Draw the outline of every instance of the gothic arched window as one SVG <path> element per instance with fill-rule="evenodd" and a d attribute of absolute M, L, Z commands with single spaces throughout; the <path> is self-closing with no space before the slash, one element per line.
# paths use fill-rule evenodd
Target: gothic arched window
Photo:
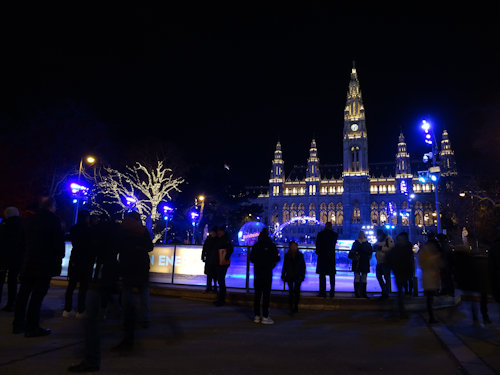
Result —
<path fill-rule="evenodd" d="M 343 224 L 343 207 L 342 203 L 338 203 L 337 206 L 337 215 L 336 225 L 338 226 L 342 226 Z"/>
<path fill-rule="evenodd" d="M 284 223 L 290 220 L 290 216 L 289 207 L 287 203 L 286 202 L 283 206 L 283 223 Z"/>
<path fill-rule="evenodd" d="M 352 147 L 351 148 L 351 167 L 352 171 L 358 171 L 360 170 L 359 163 L 359 148 L 358 146 L 354 146 Z"/>
<path fill-rule="evenodd" d="M 380 225 L 379 224 L 378 215 L 378 205 L 376 202 L 372 202 L 371 207 L 371 225 L 376 226 Z"/>

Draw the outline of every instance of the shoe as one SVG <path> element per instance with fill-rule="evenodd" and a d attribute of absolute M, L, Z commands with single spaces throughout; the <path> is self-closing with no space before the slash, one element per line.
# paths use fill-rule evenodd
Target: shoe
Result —
<path fill-rule="evenodd" d="M 150 322 L 148 321 L 144 321 L 141 323 L 141 327 L 144 329 L 146 329 L 150 328 Z"/>
<path fill-rule="evenodd" d="M 260 316 L 256 315 L 255 316 L 253 320 L 254 323 L 260 323 L 261 321 L 261 320 Z"/>
<path fill-rule="evenodd" d="M 18 327 L 14 326 L 12 332 L 14 334 L 21 334 L 25 332 L 23 331 L 25 331 L 23 327 Z"/>
<path fill-rule="evenodd" d="M 100 370 L 99 366 L 91 365 L 84 363 L 86 362 L 82 362 L 79 364 L 68 367 L 68 372 L 80 373 L 89 372 L 96 372 Z"/>
<path fill-rule="evenodd" d="M 46 336 L 51 334 L 51 330 L 50 329 L 46 329 L 39 327 L 37 329 L 31 330 L 25 332 L 24 336 L 28 338 L 39 337 Z"/>
<path fill-rule="evenodd" d="M 76 316 L 76 315 L 75 311 L 69 311 L 63 310 L 62 317 L 65 318 L 72 318 Z"/>
<path fill-rule="evenodd" d="M 330 291 L 329 296 L 330 294 L 330 298 L 334 298 L 335 296 L 335 292 L 334 291 Z"/>
<path fill-rule="evenodd" d="M 8 312 L 13 312 L 14 310 L 14 306 L 10 305 L 6 305 L 5 307 L 1 309 L 1 311 Z"/>
<path fill-rule="evenodd" d="M 492 324 L 492 322 L 489 317 L 490 316 L 485 316 L 483 319 L 484 324 L 487 325 Z"/>
<path fill-rule="evenodd" d="M 428 324 L 436 324 L 440 322 L 434 318 L 430 318 L 428 321 Z"/>
<path fill-rule="evenodd" d="M 321 292 L 317 294 L 317 297 L 321 297 L 326 298 L 326 293 Z"/>
<path fill-rule="evenodd" d="M 225 305 L 225 302 L 223 301 L 215 301 L 214 305 L 217 307 L 220 307 Z"/>
<path fill-rule="evenodd" d="M 86 312 L 79 313 L 81 312 L 77 312 L 75 316 L 77 320 L 78 319 L 83 319 L 87 317 L 88 316 L 84 313 Z"/>
<path fill-rule="evenodd" d="M 269 317 L 263 317 L 261 321 L 262 324 L 266 325 L 270 325 L 274 324 L 274 321 Z"/>

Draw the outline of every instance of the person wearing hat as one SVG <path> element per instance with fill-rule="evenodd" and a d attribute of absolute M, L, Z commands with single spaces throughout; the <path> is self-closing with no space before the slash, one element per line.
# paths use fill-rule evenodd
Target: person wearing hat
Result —
<path fill-rule="evenodd" d="M 0 302 L 2 297 L 3 285 L 7 274 L 7 303 L 2 309 L 2 311 L 13 312 L 17 291 L 17 287 L 18 277 L 22 263 L 25 249 L 24 230 L 23 222 L 19 214 L 19 210 L 15 207 L 7 207 L 4 212 L 4 221 L 0 227 Z"/>

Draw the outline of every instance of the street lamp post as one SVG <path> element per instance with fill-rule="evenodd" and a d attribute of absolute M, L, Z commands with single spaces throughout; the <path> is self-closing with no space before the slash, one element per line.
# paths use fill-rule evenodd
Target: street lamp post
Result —
<path fill-rule="evenodd" d="M 74 211 L 73 224 L 76 224 L 78 215 L 80 200 L 80 196 L 79 194 L 76 198 L 76 202 Z M 77 184 L 81 187 L 81 176 L 83 169 L 83 156 L 80 160 L 78 175 L 78 180 Z M 91 156 L 87 156 L 85 159 L 86 163 L 90 165 L 94 164 L 96 161 L 95 157 Z"/>
<path fill-rule="evenodd" d="M 164 213 L 165 227 L 164 242 L 166 245 L 167 241 L 168 223 L 171 217 L 174 209 L 167 205 L 166 204 L 163 208 Z"/>
<path fill-rule="evenodd" d="M 439 206 L 438 193 L 438 181 L 440 172 L 440 168 L 437 164 L 437 157 L 438 153 L 439 153 L 435 136 L 435 133 L 433 132 L 431 124 L 424 119 L 421 126 L 425 133 L 425 142 L 431 146 L 432 150 L 432 168 L 429 168 L 428 175 L 430 179 L 434 186 L 436 211 L 437 231 L 438 234 L 442 232 L 441 226 L 441 222 Z M 424 159 L 428 157 L 426 153 Z"/>

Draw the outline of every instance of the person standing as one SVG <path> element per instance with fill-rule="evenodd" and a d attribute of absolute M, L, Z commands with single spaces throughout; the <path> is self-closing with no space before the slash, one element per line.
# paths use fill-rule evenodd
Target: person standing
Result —
<path fill-rule="evenodd" d="M 330 281 L 330 297 L 334 297 L 335 293 L 335 278 L 336 270 L 335 251 L 338 235 L 332 228 L 332 222 L 327 222 L 324 229 L 317 234 L 316 244 L 317 264 L 316 273 L 319 274 L 319 292 L 318 296 L 322 297 L 326 297 L 326 277 L 328 274 Z"/>
<path fill-rule="evenodd" d="M 85 319 L 83 319 L 84 337 L 84 359 L 78 364 L 69 367 L 67 371 L 78 373 L 99 371 L 101 363 L 101 357 L 100 322 L 102 315 L 103 303 L 117 287 L 118 277 L 117 245 L 116 236 L 118 228 L 116 224 L 110 222 L 106 216 L 102 215 L 99 219 L 99 222 L 91 226 L 91 231 L 93 259 L 95 266 L 92 270 L 92 274 L 91 279 L 86 297 L 86 308 Z"/>
<path fill-rule="evenodd" d="M 7 274 L 7 303 L 2 309 L 2 311 L 10 312 L 14 311 L 15 299 L 16 299 L 18 278 L 22 263 L 25 250 L 25 236 L 23 222 L 19 215 L 19 210 L 15 207 L 7 207 L 4 212 L 5 221 L 0 228 L 0 271 L 0 282 L 0 301 L 2 296 L 2 288 Z"/>
<path fill-rule="evenodd" d="M 259 235 L 258 240 L 254 245 L 250 253 L 250 260 L 254 265 L 254 287 L 255 291 L 254 300 L 254 323 L 273 324 L 275 323 L 269 316 L 269 308 L 272 280 L 272 276 L 273 270 L 280 258 L 279 253 L 275 244 L 269 236 L 268 228 L 264 228 Z M 261 316 L 261 299 L 262 301 L 262 319 Z"/>
<path fill-rule="evenodd" d="M 117 239 L 118 243 L 117 247 L 119 258 L 119 271 L 122 282 L 122 306 L 124 314 L 124 319 L 125 339 L 114 349 L 121 350 L 128 350 L 133 348 L 134 344 L 134 337 L 135 325 L 137 318 L 136 307 L 133 295 L 133 288 L 138 289 L 140 301 L 140 315 L 143 327 L 148 328 L 150 323 L 149 298 L 149 275 L 150 259 L 148 253 L 153 250 L 153 245 L 150 234 L 147 229 L 143 224 L 139 212 L 133 211 L 126 214 L 119 230 Z"/>
<path fill-rule="evenodd" d="M 394 274 L 398 291 L 398 304 L 400 315 L 403 318 L 407 317 L 404 305 L 404 287 L 413 276 L 414 261 L 413 246 L 409 239 L 407 232 L 401 232 L 396 238 L 396 242 L 394 248 L 391 249 L 387 255 L 386 263 L 393 273 Z"/>
<path fill-rule="evenodd" d="M 289 306 L 291 315 L 298 312 L 298 306 L 300 298 L 300 293 L 301 283 L 305 280 L 306 268 L 304 256 L 299 250 L 296 241 L 291 241 L 289 245 L 289 251 L 285 254 L 281 277 L 283 281 L 287 283 L 289 292 Z"/>
<path fill-rule="evenodd" d="M 44 336 L 52 333 L 50 329 L 41 328 L 39 323 L 41 306 L 50 285 L 50 281 L 53 276 L 59 276 L 61 272 L 62 260 L 65 254 L 64 236 L 59 218 L 55 215 L 56 205 L 54 199 L 50 197 L 45 197 L 40 200 L 39 210 L 26 222 L 26 251 L 20 274 L 20 287 L 15 308 L 15 317 L 13 323 L 13 333 L 24 333 L 26 337 Z"/>
<path fill-rule="evenodd" d="M 352 270 L 354 273 L 354 290 L 356 298 L 365 297 L 363 298 L 368 298 L 366 290 L 367 286 L 367 274 L 369 273 L 370 265 L 370 261 L 372 254 L 372 249 L 371 245 L 368 241 L 364 231 L 360 231 L 357 238 L 354 242 L 348 256 L 352 261 Z"/>
<path fill-rule="evenodd" d="M 439 247 L 439 243 L 435 238 L 435 234 L 431 232 L 428 235 L 428 240 L 421 248 L 418 255 L 419 262 L 422 272 L 422 280 L 424 292 L 426 296 L 426 301 L 429 318 L 428 323 L 430 324 L 439 322 L 435 319 L 433 311 L 433 299 L 440 287 L 440 272 L 442 265 L 442 261 Z"/>
<path fill-rule="evenodd" d="M 390 269 L 386 263 L 386 257 L 390 250 L 394 247 L 394 243 L 392 238 L 381 229 L 377 229 L 377 241 L 373 247 L 375 251 L 377 263 L 376 268 L 376 276 L 380 286 L 382 293 L 380 299 L 385 299 L 389 297 L 389 293 L 391 289 Z"/>
<path fill-rule="evenodd" d="M 203 245 L 201 259 L 205 264 L 204 271 L 207 276 L 207 280 L 205 292 L 207 293 L 212 291 L 212 282 L 213 284 L 213 291 L 217 292 L 216 276 L 217 264 L 217 257 L 216 250 L 214 247 L 217 235 L 217 227 L 213 227 L 210 231 Z"/>
<path fill-rule="evenodd" d="M 224 306 L 226 297 L 226 290 L 225 277 L 230 264 L 230 258 L 233 252 L 233 246 L 229 237 L 224 227 L 220 225 L 217 229 L 217 237 L 215 241 L 215 246 L 217 261 L 216 272 L 216 276 L 219 287 L 217 298 L 215 305 L 219 307 Z"/>
<path fill-rule="evenodd" d="M 78 212 L 77 223 L 70 230 L 70 238 L 73 246 L 69 262 L 68 273 L 68 283 L 65 295 L 65 305 L 62 316 L 66 318 L 74 316 L 72 309 L 73 299 L 73 293 L 79 283 L 78 302 L 76 317 L 82 318 L 85 310 L 85 302 L 89 281 L 92 271 L 93 263 L 90 222 L 90 212 L 86 210 L 82 210 Z"/>

